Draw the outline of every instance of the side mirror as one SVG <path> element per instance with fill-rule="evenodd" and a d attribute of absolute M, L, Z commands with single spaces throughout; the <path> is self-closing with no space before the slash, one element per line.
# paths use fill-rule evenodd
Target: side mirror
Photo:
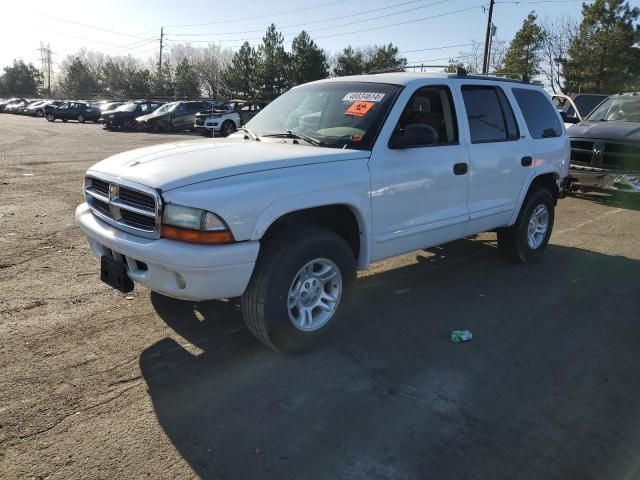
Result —
<path fill-rule="evenodd" d="M 438 135 L 436 130 L 431 126 L 423 124 L 409 124 L 403 129 L 397 129 L 392 135 L 389 141 L 389 148 L 394 149 L 399 149 L 410 148 L 433 145 L 438 143 Z"/>
<path fill-rule="evenodd" d="M 575 124 L 580 123 L 580 119 L 576 116 L 568 116 L 566 112 L 562 111 L 561 114 L 562 119 L 564 123 L 568 123 Z"/>

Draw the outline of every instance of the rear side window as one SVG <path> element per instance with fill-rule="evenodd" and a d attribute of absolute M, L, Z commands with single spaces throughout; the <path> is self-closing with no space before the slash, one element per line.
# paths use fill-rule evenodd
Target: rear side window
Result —
<path fill-rule="evenodd" d="M 534 90 L 517 88 L 513 88 L 512 91 L 521 110 L 531 136 L 535 139 L 557 137 L 562 134 L 562 127 L 558 118 L 556 111 L 545 95 L 541 92 Z"/>
<path fill-rule="evenodd" d="M 462 92 L 469 124 L 472 143 L 480 143 L 510 141 L 519 139 L 519 133 L 517 123 L 512 109 L 502 90 L 496 87 L 488 86 L 473 86 L 462 86 Z"/>

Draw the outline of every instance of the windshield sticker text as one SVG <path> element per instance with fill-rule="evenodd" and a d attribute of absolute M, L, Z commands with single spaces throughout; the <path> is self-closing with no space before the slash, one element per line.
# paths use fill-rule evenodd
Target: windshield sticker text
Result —
<path fill-rule="evenodd" d="M 348 101 L 350 102 L 361 101 L 378 102 L 382 100 L 385 95 L 384 93 L 368 92 L 350 92 L 345 95 L 342 101 Z"/>

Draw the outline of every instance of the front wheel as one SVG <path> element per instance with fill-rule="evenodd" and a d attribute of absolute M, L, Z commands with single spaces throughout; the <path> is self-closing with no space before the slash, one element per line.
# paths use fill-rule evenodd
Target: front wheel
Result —
<path fill-rule="evenodd" d="M 498 246 L 501 253 L 509 260 L 516 263 L 528 263 L 538 260 L 544 252 L 549 241 L 553 228 L 555 211 L 554 206 L 555 202 L 552 194 L 547 188 L 537 187 L 530 191 L 523 204 L 515 224 L 510 227 L 498 230 Z"/>
<path fill-rule="evenodd" d="M 263 243 L 253 275 L 241 302 L 243 314 L 248 328 L 261 342 L 277 351 L 285 353 L 298 353 L 314 349 L 331 335 L 347 313 L 351 292 L 355 282 L 356 272 L 355 259 L 352 251 L 344 239 L 331 231 L 314 227 L 287 230 Z"/>
<path fill-rule="evenodd" d="M 221 129 L 221 134 L 224 138 L 236 131 L 236 127 L 234 122 L 227 120 L 222 124 Z"/>

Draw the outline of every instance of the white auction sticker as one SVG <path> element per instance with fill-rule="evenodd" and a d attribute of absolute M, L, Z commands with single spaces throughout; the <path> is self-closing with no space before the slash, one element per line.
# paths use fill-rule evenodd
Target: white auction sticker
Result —
<path fill-rule="evenodd" d="M 355 102 L 356 101 L 363 101 L 378 102 L 382 100 L 385 95 L 384 93 L 368 92 L 351 92 L 346 94 L 342 100 L 343 101 Z"/>

